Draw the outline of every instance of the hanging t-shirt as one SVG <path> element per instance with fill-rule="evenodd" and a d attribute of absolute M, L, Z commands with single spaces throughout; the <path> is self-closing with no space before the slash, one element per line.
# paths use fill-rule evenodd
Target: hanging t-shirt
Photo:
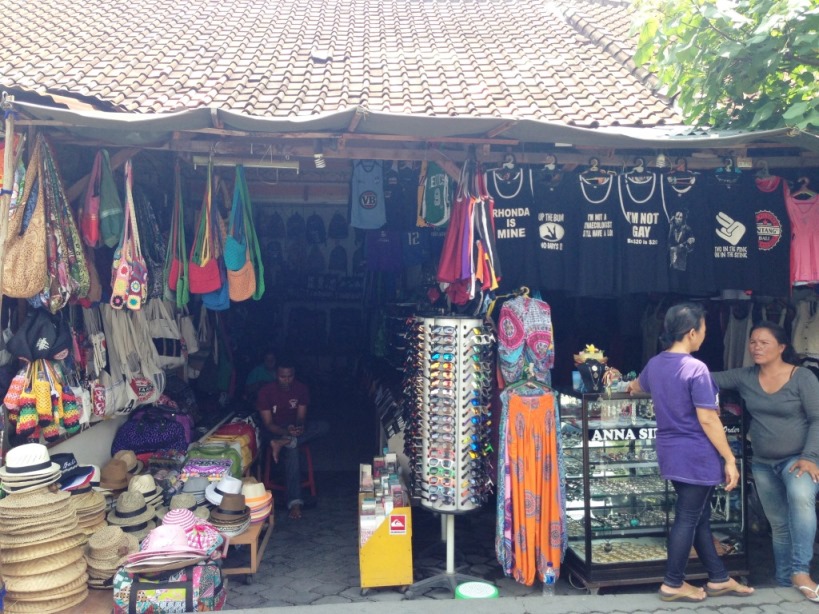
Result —
<path fill-rule="evenodd" d="M 756 293 L 769 296 L 785 296 L 789 293 L 790 249 L 790 225 L 781 186 L 782 180 L 778 175 L 753 179 L 756 188 L 754 203 L 757 237 L 757 261 L 758 269 L 755 279 L 755 284 L 750 288 Z"/>
<path fill-rule="evenodd" d="M 662 179 L 655 172 L 629 172 L 618 176 L 618 187 L 619 213 L 616 217 L 617 223 L 616 233 L 619 256 L 619 290 L 625 293 L 650 292 L 665 292 L 668 288 L 668 269 L 665 263 L 665 256 L 667 252 L 668 224 L 661 191 L 658 185 Z"/>
<path fill-rule="evenodd" d="M 707 205 L 710 232 L 713 242 L 712 256 L 713 260 L 714 282 L 718 289 L 730 289 L 747 290 L 754 286 L 757 269 L 757 240 L 755 211 L 753 205 L 754 191 L 753 180 L 747 175 L 734 172 L 725 171 L 710 173 L 706 178 L 706 187 L 703 197 Z"/>
<path fill-rule="evenodd" d="M 503 168 L 495 169 L 486 173 L 486 189 L 494 201 L 493 215 L 495 227 L 495 241 L 497 257 L 500 262 L 501 279 L 499 281 L 501 291 L 508 291 L 524 285 L 532 285 L 538 281 L 537 266 L 534 255 L 534 245 L 533 238 L 536 234 L 533 198 L 529 170 L 519 166 L 511 169 Z"/>
<path fill-rule="evenodd" d="M 584 173 L 576 175 L 571 179 L 574 185 L 572 201 L 576 203 L 578 219 L 577 234 L 573 242 L 576 246 L 578 257 L 575 288 L 577 294 L 583 296 L 605 296 L 614 294 L 617 268 L 614 214 L 618 213 L 619 203 L 617 202 L 616 175 L 604 172 L 594 173 Z"/>
<path fill-rule="evenodd" d="M 805 199 L 793 197 L 789 186 L 784 181 L 784 198 L 791 225 L 791 273 L 790 280 L 792 285 L 799 285 L 819 282 L 819 193 Z"/>
<path fill-rule="evenodd" d="M 669 290 L 677 293 L 701 295 L 713 294 L 716 289 L 713 279 L 713 244 L 712 231 L 702 198 L 704 187 L 702 177 L 697 173 L 685 170 L 673 170 L 663 176 L 660 187 L 669 223 L 665 264 L 668 268 Z"/>
<path fill-rule="evenodd" d="M 365 242 L 366 258 L 366 269 L 372 271 L 396 271 L 401 270 L 403 265 L 402 261 L 401 234 L 395 231 L 378 230 L 367 233 Z"/>
<path fill-rule="evenodd" d="M 418 182 L 418 215 L 417 226 L 443 226 L 450 220 L 452 195 L 450 191 L 450 177 L 437 163 L 424 161 L 422 164 Z"/>
<path fill-rule="evenodd" d="M 576 285 L 577 239 L 577 203 L 572 201 L 570 196 L 572 187 L 571 180 L 575 178 L 544 167 L 530 169 L 530 177 L 534 208 L 533 213 L 536 231 L 532 234 L 533 248 L 538 274 L 539 288 L 543 290 L 570 290 Z"/>
<path fill-rule="evenodd" d="M 383 186 L 382 162 L 374 160 L 359 160 L 354 162 L 353 167 L 351 193 L 351 226 L 362 229 L 379 229 L 386 223 L 386 215 Z"/>

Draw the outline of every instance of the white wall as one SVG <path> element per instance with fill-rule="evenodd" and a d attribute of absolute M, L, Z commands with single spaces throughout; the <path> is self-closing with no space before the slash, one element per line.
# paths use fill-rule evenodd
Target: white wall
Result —
<path fill-rule="evenodd" d="M 127 417 L 119 417 L 96 423 L 90 428 L 60 443 L 49 448 L 49 453 L 72 452 L 80 465 L 92 464 L 101 467 L 111 459 L 111 445 L 118 429 L 125 421 Z"/>

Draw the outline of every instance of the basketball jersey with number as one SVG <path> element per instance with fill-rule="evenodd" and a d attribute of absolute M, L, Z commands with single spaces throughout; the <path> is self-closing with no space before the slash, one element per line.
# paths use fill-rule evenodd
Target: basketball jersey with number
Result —
<path fill-rule="evenodd" d="M 419 178 L 418 193 L 418 226 L 444 226 L 450 219 L 451 207 L 450 179 L 446 172 L 436 163 L 424 161 L 422 166 Z"/>
<path fill-rule="evenodd" d="M 380 229 L 386 222 L 386 214 L 383 185 L 382 162 L 373 160 L 359 160 L 354 163 L 351 190 L 351 203 L 350 226 L 361 229 Z"/>

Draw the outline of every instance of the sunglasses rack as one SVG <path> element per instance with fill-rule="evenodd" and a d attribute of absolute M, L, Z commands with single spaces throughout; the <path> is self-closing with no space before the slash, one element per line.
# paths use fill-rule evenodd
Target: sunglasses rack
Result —
<path fill-rule="evenodd" d="M 492 469 L 488 457 L 493 451 L 491 442 L 492 424 L 490 409 L 494 360 L 495 337 L 493 331 L 476 318 L 416 318 L 409 323 L 411 343 L 408 348 L 404 382 L 405 406 L 409 413 L 405 435 L 406 451 L 411 463 L 410 492 L 422 506 L 441 513 L 456 513 L 472 511 L 486 502 L 494 484 L 491 477 Z"/>

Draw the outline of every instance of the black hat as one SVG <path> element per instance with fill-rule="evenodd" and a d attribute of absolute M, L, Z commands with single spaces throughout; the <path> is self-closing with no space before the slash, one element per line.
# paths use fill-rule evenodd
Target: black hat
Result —
<path fill-rule="evenodd" d="M 13 356 L 31 361 L 39 359 L 52 359 L 71 346 L 71 331 L 67 322 L 61 317 L 53 316 L 44 309 L 36 309 L 28 313 L 21 327 L 9 341 L 6 348 Z"/>
<path fill-rule="evenodd" d="M 279 239 L 285 239 L 285 225 L 281 215 L 277 212 L 273 212 L 268 221 L 266 222 L 269 229 L 268 233 L 272 238 Z"/>
<path fill-rule="evenodd" d="M 301 214 L 297 212 L 294 213 L 288 218 L 286 226 L 287 234 L 288 239 L 293 239 L 304 238 L 306 230 L 305 227 L 305 221 Z"/>
<path fill-rule="evenodd" d="M 341 213 L 335 212 L 329 223 L 328 232 L 329 237 L 333 239 L 343 239 L 347 238 L 349 229 L 347 221 Z"/>
<path fill-rule="evenodd" d="M 326 242 L 326 233 L 324 221 L 318 214 L 314 213 L 307 219 L 306 228 L 307 242 L 313 245 L 322 244 Z"/>
<path fill-rule="evenodd" d="M 77 477 L 90 475 L 94 473 L 94 466 L 81 466 L 76 459 L 73 453 L 57 453 L 51 455 L 51 461 L 60 467 L 61 475 L 59 481 L 60 485 L 64 486 L 73 482 Z"/>

